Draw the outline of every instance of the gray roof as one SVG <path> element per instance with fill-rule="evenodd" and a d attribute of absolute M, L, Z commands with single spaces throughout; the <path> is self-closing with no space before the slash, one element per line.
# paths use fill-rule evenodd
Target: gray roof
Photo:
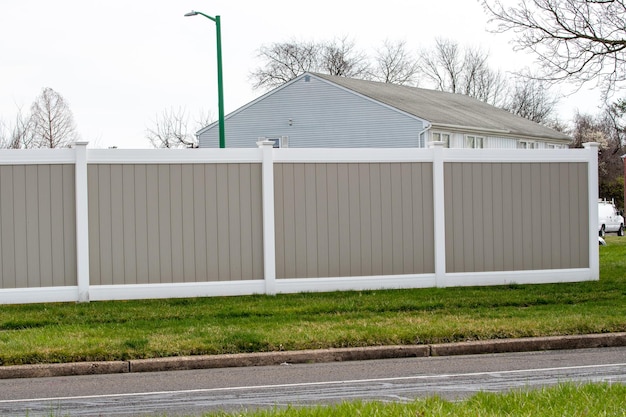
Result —
<path fill-rule="evenodd" d="M 570 137 L 564 134 L 481 101 L 465 95 L 379 82 L 314 73 L 313 75 L 412 115 L 428 121 L 437 127 L 445 126 L 479 130 L 491 130 L 502 134 L 565 141 L 570 141 Z"/>

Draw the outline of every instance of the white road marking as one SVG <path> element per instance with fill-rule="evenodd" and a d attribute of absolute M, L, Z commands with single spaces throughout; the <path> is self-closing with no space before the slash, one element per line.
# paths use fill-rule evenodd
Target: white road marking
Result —
<path fill-rule="evenodd" d="M 0 404 L 47 401 L 59 401 L 93 399 L 99 399 L 121 397 L 157 396 L 162 395 L 202 393 L 233 391 L 241 391 L 255 389 L 292 388 L 328 385 L 337 385 L 359 383 L 372 383 L 383 382 L 421 380 L 441 378 L 450 378 L 474 376 L 481 376 L 515 374 L 540 372 L 563 371 L 613 367 L 626 367 L 626 363 L 618 363 L 614 364 L 588 365 L 561 367 L 526 369 L 452 374 L 430 375 L 418 375 L 414 376 L 350 380 L 284 384 L 244 386 L 170 391 L 141 392 L 133 393 L 109 394 L 81 396 L 57 397 L 49 397 L 26 399 L 4 400 L 0 400 Z"/>

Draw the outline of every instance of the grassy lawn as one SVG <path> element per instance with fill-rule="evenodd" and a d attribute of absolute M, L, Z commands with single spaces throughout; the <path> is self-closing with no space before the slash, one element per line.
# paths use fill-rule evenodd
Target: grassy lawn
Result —
<path fill-rule="evenodd" d="M 296 294 L 290 295 L 132 301 L 121 302 L 63 303 L 0 306 L 0 365 L 91 360 L 116 360 L 183 355 L 209 354 L 395 344 L 421 344 L 482 339 L 626 331 L 626 238 L 611 236 L 606 238 L 608 246 L 600 247 L 601 281 L 569 284 L 523 285 L 484 287 Z"/>
<path fill-rule="evenodd" d="M 626 415 L 626 385 L 590 384 L 582 385 L 562 384 L 557 386 L 533 391 L 516 391 L 504 394 L 480 393 L 464 401 L 456 402 L 446 401 L 436 397 L 415 401 L 408 404 L 389 402 L 348 402 L 337 405 L 299 408 L 295 407 L 280 409 L 249 412 L 205 414 L 205 417 L 318 417 L 335 416 L 418 417 L 442 417 L 446 416 L 463 417 L 537 416 L 548 417 L 622 416 Z"/>

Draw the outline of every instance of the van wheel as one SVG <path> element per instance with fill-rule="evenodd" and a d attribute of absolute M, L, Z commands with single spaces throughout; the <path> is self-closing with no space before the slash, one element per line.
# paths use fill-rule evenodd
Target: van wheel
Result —
<path fill-rule="evenodd" d="M 624 236 L 624 226 L 625 225 L 621 224 L 617 232 L 617 236 Z"/>
<path fill-rule="evenodd" d="M 605 235 L 605 227 L 606 226 L 602 225 L 600 231 L 599 230 L 599 235 L 600 237 L 604 237 Z"/>

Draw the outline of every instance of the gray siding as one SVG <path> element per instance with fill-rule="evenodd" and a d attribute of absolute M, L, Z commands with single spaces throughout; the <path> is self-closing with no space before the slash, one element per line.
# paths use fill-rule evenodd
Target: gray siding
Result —
<path fill-rule="evenodd" d="M 283 136 L 289 136 L 289 148 L 327 147 L 420 147 L 419 134 L 424 127 L 420 120 L 313 77 L 308 82 L 303 78 L 256 101 L 229 116 L 225 122 L 226 147 L 254 147 L 259 137 L 275 138 Z M 218 147 L 218 129 L 216 125 L 200 136 L 200 147 Z"/>
<path fill-rule="evenodd" d="M 587 163 L 444 163 L 446 243 L 446 272 L 464 272 L 534 270 L 589 267 L 589 224 Z"/>
<path fill-rule="evenodd" d="M 260 164 L 92 164 L 88 166 L 89 204 L 90 276 L 92 285 L 198 282 L 232 280 L 263 279 Z"/>
<path fill-rule="evenodd" d="M 276 278 L 335 277 L 434 273 L 433 180 L 431 163 L 281 163 L 274 166 L 275 184 Z"/>
<path fill-rule="evenodd" d="M 77 285 L 76 260 L 75 197 L 74 165 L 21 165 L 17 166 L 0 166 L 0 288 L 48 287 Z"/>

